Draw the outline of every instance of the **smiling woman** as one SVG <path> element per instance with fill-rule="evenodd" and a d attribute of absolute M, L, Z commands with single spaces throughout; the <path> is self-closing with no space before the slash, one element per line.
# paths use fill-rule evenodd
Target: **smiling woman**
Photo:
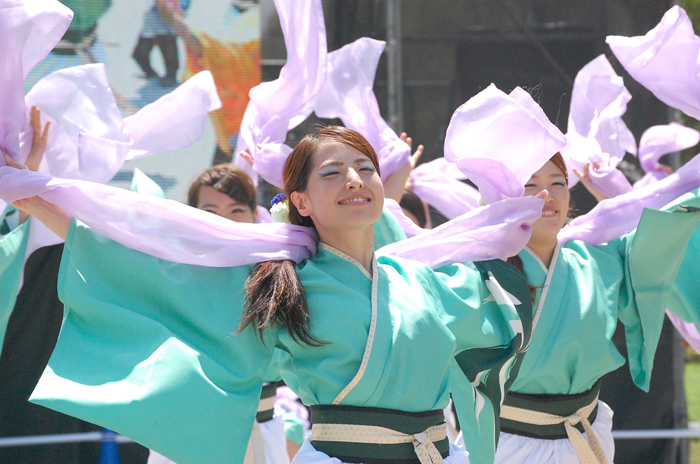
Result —
<path fill-rule="evenodd" d="M 374 226 L 382 212 L 384 192 L 376 152 L 359 133 L 343 127 L 328 126 L 301 140 L 287 159 L 283 170 L 284 190 L 290 200 L 289 220 L 292 224 L 315 227 L 321 242 L 340 250 L 362 264 L 366 272 L 372 273 L 371 263 L 374 251 Z M 276 323 L 282 323 L 295 338 L 312 346 L 320 344 L 309 332 L 308 311 L 304 289 L 299 280 L 292 260 L 262 262 L 254 267 L 246 284 L 247 296 L 247 307 L 240 324 L 241 331 L 251 323 L 261 335 L 264 329 Z"/>
<path fill-rule="evenodd" d="M 669 308 L 688 320 L 698 320 L 696 283 L 697 265 L 699 233 L 694 233 L 699 216 L 693 207 L 700 201 L 696 191 L 659 211 L 646 210 L 636 230 L 596 247 L 578 240 L 559 242 L 558 235 L 565 226 L 569 209 L 567 169 L 561 156 L 557 153 L 525 183 L 526 195 L 535 195 L 543 189 L 548 191 L 542 216 L 532 224 L 532 234 L 526 248 L 509 261 L 521 269 L 533 292 L 534 311 L 531 343 L 518 376 L 505 400 L 501 413 L 501 432 L 495 463 L 500 464 L 518 464 L 586 462 L 613 463 L 612 410 L 598 399 L 602 376 L 622 366 L 624 359 L 611 339 L 618 319 L 624 324 L 630 371 L 636 385 L 647 391 L 665 308 Z"/>
<path fill-rule="evenodd" d="M 561 155 L 557 153 L 539 170 L 533 174 L 529 181 L 525 185 L 525 194 L 535 196 L 544 189 L 548 192 L 541 218 L 534 222 L 532 226 L 532 235 L 528 246 L 548 267 L 557 242 L 557 236 L 566 223 L 568 216 L 570 199 L 567 170 Z"/>

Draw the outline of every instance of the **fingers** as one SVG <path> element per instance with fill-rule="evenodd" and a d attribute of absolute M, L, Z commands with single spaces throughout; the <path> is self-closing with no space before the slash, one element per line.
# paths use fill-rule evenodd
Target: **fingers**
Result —
<path fill-rule="evenodd" d="M 595 168 L 598 169 L 602 166 L 602 163 L 596 160 L 593 163 Z"/>
<path fill-rule="evenodd" d="M 535 195 L 536 198 L 544 200 L 548 197 L 548 191 L 544 189 L 543 189 Z"/>
<path fill-rule="evenodd" d="M 664 172 L 665 172 L 670 175 L 671 174 L 673 173 L 673 169 L 669 166 L 668 165 L 660 164 L 658 170 Z"/>
<path fill-rule="evenodd" d="M 239 156 L 241 156 L 251 167 L 252 168 L 254 163 L 254 159 L 248 150 L 246 148 L 246 150 L 239 152 Z"/>
<path fill-rule="evenodd" d="M 419 145 L 414 153 L 411 157 L 411 162 L 413 169 L 416 166 L 424 151 L 424 147 L 421 143 L 421 145 Z"/>
<path fill-rule="evenodd" d="M 6 165 L 18 169 L 26 169 L 28 168 L 24 165 L 16 161 L 4 152 L 2 152 Z"/>
<path fill-rule="evenodd" d="M 51 125 L 51 123 L 49 120 L 44 127 L 44 129 L 42 133 L 41 134 L 41 138 L 46 141 L 48 139 L 49 129 Z"/>
<path fill-rule="evenodd" d="M 41 133 L 41 113 L 39 109 L 33 104 L 30 111 L 30 124 L 36 135 Z"/>
<path fill-rule="evenodd" d="M 584 176 L 582 172 L 580 171 L 575 167 L 572 168 L 572 169 L 575 175 L 580 179 L 582 179 Z"/>
<path fill-rule="evenodd" d="M 409 147 L 410 148 L 412 148 L 412 138 L 408 136 L 406 132 L 402 132 L 399 139 L 406 143 Z"/>

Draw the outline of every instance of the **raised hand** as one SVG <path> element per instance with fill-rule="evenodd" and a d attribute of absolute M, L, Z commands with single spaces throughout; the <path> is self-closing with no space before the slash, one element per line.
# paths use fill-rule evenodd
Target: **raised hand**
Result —
<path fill-rule="evenodd" d="M 30 124 L 34 132 L 34 134 L 31 149 L 26 161 L 26 168 L 33 171 L 38 171 L 38 169 L 48 144 L 48 140 L 49 130 L 51 123 L 47 122 L 42 131 L 41 116 L 41 111 L 36 106 L 32 106 L 30 113 Z"/>
<path fill-rule="evenodd" d="M 590 177 L 590 163 L 586 163 L 583 167 L 583 172 L 579 171 L 576 167 L 572 169 L 581 182 L 586 188 L 599 202 L 609 198 L 594 187 Z M 596 169 L 601 167 L 601 163 L 594 161 L 593 163 Z"/>
<path fill-rule="evenodd" d="M 244 151 L 239 152 L 239 156 L 241 156 L 251 167 L 252 168 L 254 163 L 254 159 L 249 150 L 245 149 Z M 259 145 L 258 148 L 260 148 Z"/>
<path fill-rule="evenodd" d="M 409 181 L 410 173 L 416 166 L 424 151 L 424 145 L 419 145 L 414 153 L 410 157 L 408 161 L 403 167 L 393 174 L 389 176 L 384 184 L 385 197 L 393 199 L 399 203 L 405 189 L 410 189 L 413 187 Z M 412 139 L 404 132 L 400 135 L 400 139 L 404 142 L 412 149 Z"/>

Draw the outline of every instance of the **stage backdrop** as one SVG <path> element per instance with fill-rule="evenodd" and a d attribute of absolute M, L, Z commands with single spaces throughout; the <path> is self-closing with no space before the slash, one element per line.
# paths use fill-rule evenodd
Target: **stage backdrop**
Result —
<path fill-rule="evenodd" d="M 211 114 L 203 138 L 188 149 L 167 152 L 127 163 L 111 183 L 128 189 L 135 166 L 160 183 L 169 198 L 184 202 L 189 184 L 199 172 L 212 164 L 229 160 L 248 99 L 248 90 L 261 81 L 260 11 L 257 0 L 81 0 L 60 0 L 74 11 L 75 15 L 69 30 L 57 47 L 29 75 L 25 83 L 25 92 L 29 91 L 38 80 L 56 70 L 77 65 L 100 62 L 105 64 L 111 87 L 123 116 L 129 116 L 173 89 L 192 75 L 202 70 L 212 71 L 224 108 Z M 186 29 L 176 32 L 164 18 L 170 12 L 184 16 Z"/>

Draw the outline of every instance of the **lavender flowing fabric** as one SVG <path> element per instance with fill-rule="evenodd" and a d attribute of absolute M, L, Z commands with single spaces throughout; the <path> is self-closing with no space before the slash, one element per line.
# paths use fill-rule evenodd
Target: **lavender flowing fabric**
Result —
<path fill-rule="evenodd" d="M 314 255 L 318 238 L 313 229 L 286 224 L 253 224 L 237 223 L 173 201 L 139 194 L 114 187 L 83 181 L 57 179 L 45 174 L 5 167 L 0 167 L 0 193 L 3 201 L 11 202 L 36 195 L 57 206 L 103 235 L 134 249 L 169 261 L 213 267 L 240 266 L 269 260 L 290 259 L 297 262 Z M 432 267 L 438 267 L 452 263 L 508 257 L 518 253 L 530 238 L 530 224 L 540 216 L 543 201 L 532 197 L 523 197 L 504 200 L 468 213 L 437 228 L 381 249 L 380 254 L 416 260 Z"/>
<path fill-rule="evenodd" d="M 324 86 L 313 107 L 315 114 L 322 118 L 340 118 L 345 126 L 362 134 L 376 151 L 378 156 L 382 179 L 386 180 L 390 175 L 396 172 L 408 162 L 410 155 L 410 149 L 406 143 L 402 141 L 381 116 L 378 103 L 373 88 L 377 65 L 386 43 L 369 38 L 361 38 L 328 55 L 328 74 Z"/>
<path fill-rule="evenodd" d="M 642 169 L 648 174 L 634 184 L 634 188 L 640 188 L 667 177 L 668 173 L 662 169 L 659 160 L 664 155 L 695 146 L 700 142 L 700 132 L 677 123 L 673 122 L 667 125 L 653 126 L 646 130 L 642 136 L 640 142 L 638 155 Z"/>
<path fill-rule="evenodd" d="M 14 159 L 20 161 L 19 138 L 25 114 L 24 87 L 24 79 L 35 65 L 49 53 L 67 30 L 73 15 L 71 10 L 55 0 L 0 0 L 0 109 L 0 148 Z M 0 159 L 0 167 L 5 165 L 4 159 Z"/>
<path fill-rule="evenodd" d="M 0 194 L 4 201 L 11 202 L 36 195 L 57 206 L 102 234 L 129 247 L 153 256 L 177 262 L 215 267 L 235 266 L 251 264 L 266 260 L 291 259 L 297 262 L 315 253 L 317 238 L 313 229 L 285 224 L 240 224 L 185 205 L 174 201 L 139 194 L 114 187 L 84 181 L 59 179 L 40 173 L 6 167 L 1 167 L 0 172 Z"/>
<path fill-rule="evenodd" d="M 593 245 L 599 245 L 615 239 L 637 227 L 644 208 L 659 209 L 684 194 L 700 186 L 700 156 L 697 156 L 677 171 L 666 178 L 649 185 L 610 199 L 602 201 L 590 212 L 573 220 L 568 227 L 562 229 L 558 237 L 559 242 L 563 244 L 571 240 L 581 240 Z"/>
<path fill-rule="evenodd" d="M 136 159 L 164 151 L 178 149 L 191 145 L 202 137 L 209 112 L 219 109 L 222 105 L 217 92 L 213 77 L 209 71 L 203 71 L 190 78 L 171 92 L 143 108 L 134 115 L 124 119 L 124 125 L 131 139 L 132 147 L 126 159 Z"/>
<path fill-rule="evenodd" d="M 700 355 L 700 334 L 695 324 L 686 322 L 681 319 L 675 314 L 668 310 L 666 310 L 666 314 L 675 327 L 689 345 Z"/>
<path fill-rule="evenodd" d="M 674 5 L 665 14 L 658 25 L 644 36 L 629 37 L 617 36 L 608 36 L 606 40 L 612 51 L 625 69 L 635 80 L 652 92 L 655 96 L 668 105 L 682 111 L 693 118 L 700 119 L 700 39 L 695 35 L 692 23 L 683 9 Z"/>
<path fill-rule="evenodd" d="M 378 255 L 398 257 L 418 261 L 434 269 L 448 264 L 492 259 L 496 258 L 505 259 L 518 253 L 524 248 L 531 236 L 531 224 L 540 217 L 544 201 L 531 196 L 502 200 L 474 210 L 431 230 L 427 230 L 411 238 L 382 247 L 377 251 Z"/>
<path fill-rule="evenodd" d="M 250 91 L 250 100 L 244 115 L 236 147 L 236 153 L 248 150 L 255 160 L 252 170 L 238 155 L 233 164 L 248 173 L 257 185 L 257 173 L 270 183 L 278 187 L 282 186 L 282 167 L 291 150 L 284 143 L 288 129 L 293 128 L 309 116 L 314 102 L 325 81 L 327 53 L 326 33 L 321 0 L 275 0 L 287 52 L 287 60 L 276 80 L 259 84 Z"/>
<path fill-rule="evenodd" d="M 577 73 L 573 88 L 567 133 L 573 133 L 587 139 L 594 139 L 600 148 L 599 153 L 572 152 L 571 160 L 579 170 L 584 163 L 595 160 L 606 166 L 617 166 L 627 152 L 636 154 L 635 138 L 622 119 L 631 96 L 624 85 L 623 78 L 617 75 L 605 55 L 600 55 L 585 66 Z M 574 175 L 573 179 L 578 180 Z"/>
<path fill-rule="evenodd" d="M 100 63 L 63 69 L 50 74 L 39 81 L 26 96 L 26 108 L 36 105 L 41 111 L 42 123 L 52 122 L 45 154 L 38 170 L 57 177 L 86 180 L 103 183 L 109 181 L 123 164 L 128 150 L 129 136 L 125 132 L 122 117 L 109 85 L 104 65 Z M 22 134 L 22 162 L 29 152 L 34 134 L 29 124 L 29 113 L 23 116 L 26 130 Z M 101 149 L 101 139 L 105 140 L 105 148 Z M 81 135 L 88 136 L 83 141 Z"/>
<path fill-rule="evenodd" d="M 604 55 L 600 55 L 585 66 L 578 72 L 574 84 L 566 137 L 569 142 L 561 152 L 567 165 L 569 178 L 569 188 L 573 187 L 579 180 L 572 168 L 583 170 L 584 164 L 590 163 L 590 176 L 594 187 L 610 198 L 631 191 L 632 187 L 621 172 L 616 169 L 626 152 L 636 154 L 635 138 L 622 119 L 631 96 L 625 87 L 622 77 L 618 76 Z M 593 162 L 601 163 L 599 169 Z"/>
<path fill-rule="evenodd" d="M 567 143 L 565 137 L 547 118 L 543 111 L 532 99 L 530 95 L 519 87 L 508 95 L 499 90 L 492 84 L 456 110 L 447 129 L 445 144 L 445 158 L 458 166 L 461 171 L 477 185 L 485 203 L 492 203 L 504 197 L 520 197 L 524 192 L 524 183 Z"/>
<path fill-rule="evenodd" d="M 432 206 L 448 219 L 452 219 L 479 207 L 479 201 L 481 197 L 478 191 L 471 186 L 460 181 L 466 177 L 455 165 L 449 162 L 444 158 L 439 158 L 430 162 L 419 165 L 410 174 L 414 193 L 424 202 Z"/>

